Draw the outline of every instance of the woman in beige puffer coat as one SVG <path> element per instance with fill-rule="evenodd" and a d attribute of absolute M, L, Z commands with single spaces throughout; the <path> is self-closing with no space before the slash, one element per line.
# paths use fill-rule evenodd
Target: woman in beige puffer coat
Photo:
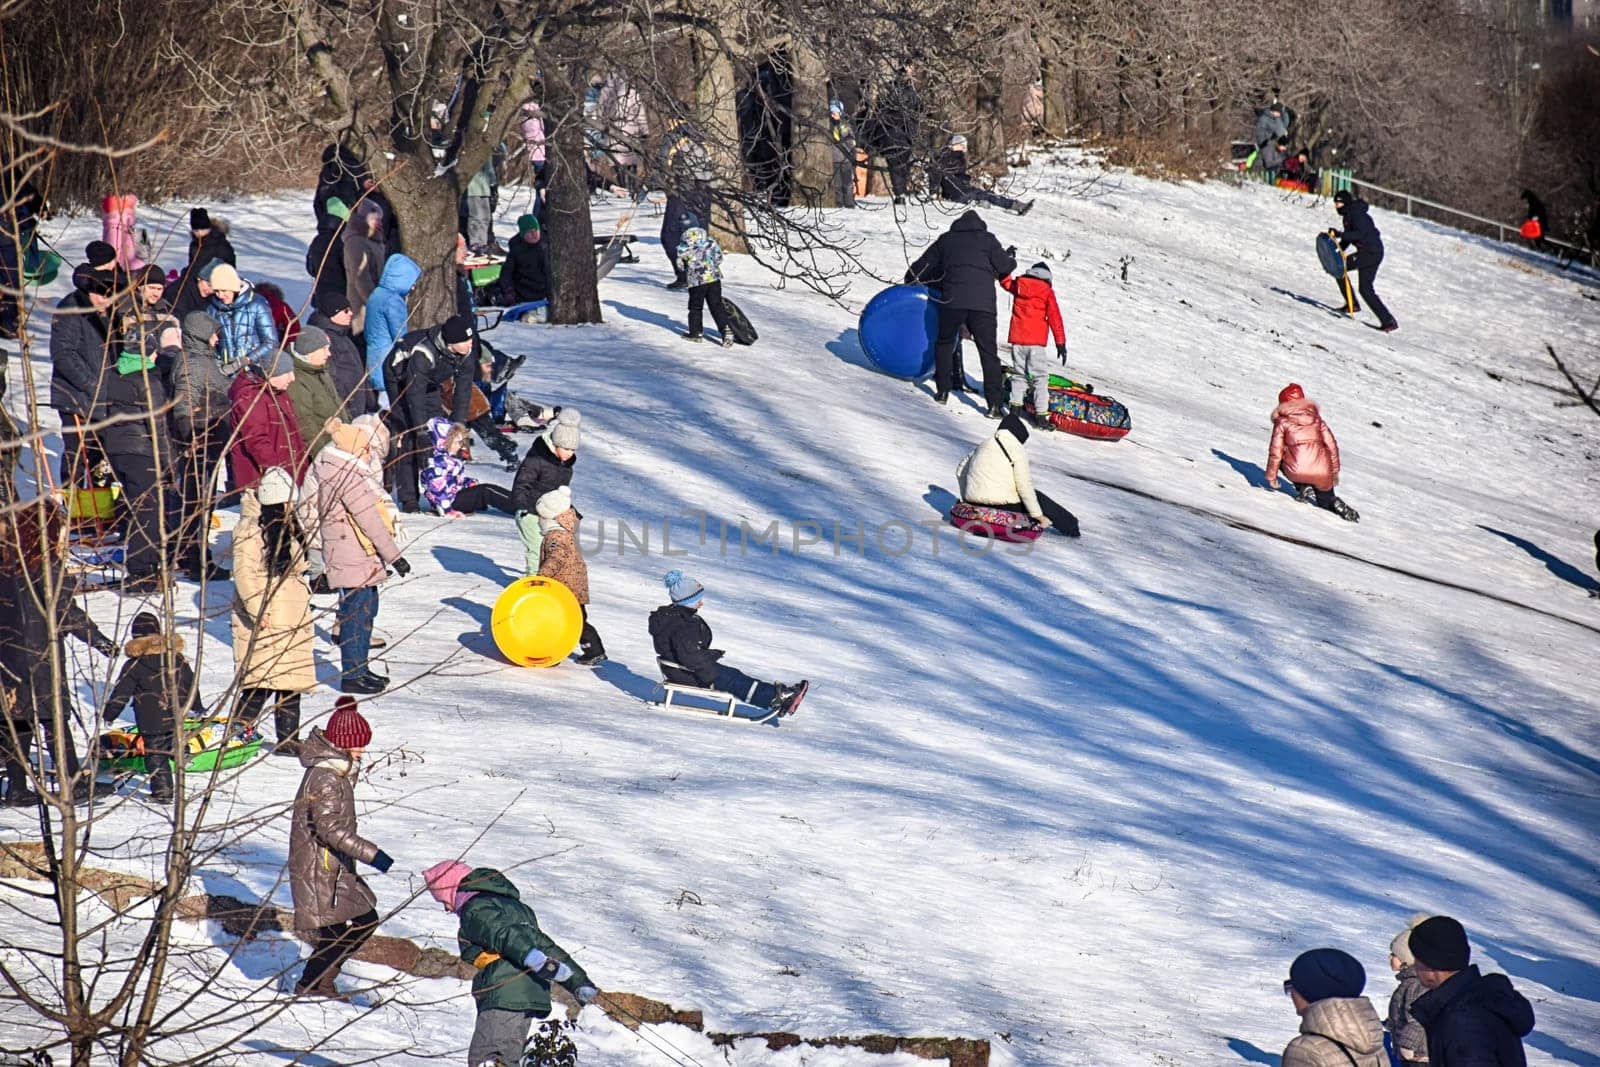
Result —
<path fill-rule="evenodd" d="M 239 691 L 238 717 L 255 725 L 269 702 L 273 703 L 278 755 L 294 756 L 300 713 L 300 695 L 316 687 L 313 620 L 303 544 L 293 511 L 294 480 L 281 468 L 269 468 L 255 488 L 241 494 L 240 519 L 234 530 L 232 556 L 235 594 L 232 613 L 233 648 Z"/>

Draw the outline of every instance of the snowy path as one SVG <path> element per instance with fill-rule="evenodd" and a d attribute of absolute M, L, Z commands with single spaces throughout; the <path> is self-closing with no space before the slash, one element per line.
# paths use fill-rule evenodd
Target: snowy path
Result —
<path fill-rule="evenodd" d="M 493 658 L 484 629 L 493 597 L 521 565 L 508 519 L 414 520 L 413 577 L 384 589 L 389 671 L 407 686 L 369 705 L 378 751 L 406 750 L 363 787 L 364 831 L 399 859 L 391 875 L 371 879 L 385 908 L 407 899 L 422 868 L 481 837 L 468 860 L 515 869 L 547 927 L 602 983 L 704 1010 L 712 1029 L 994 1036 L 998 1063 L 1105 1064 L 1272 1062 L 1297 1025 L 1279 983 L 1299 950 L 1334 943 L 1363 960 L 1380 1010 L 1391 988 L 1385 947 L 1413 910 L 1448 912 L 1464 920 L 1483 963 L 1508 971 L 1539 1013 L 1529 1062 L 1600 1065 L 1600 912 L 1593 854 L 1600 817 L 1600 703 L 1592 552 L 1600 426 L 1587 412 L 1557 407 L 1545 342 L 1590 374 L 1600 347 L 1600 309 L 1578 279 L 1529 271 L 1518 258 L 1421 222 L 1376 212 L 1388 249 L 1379 288 L 1403 325 L 1392 337 L 1306 305 L 1334 295 L 1311 250 L 1332 210 L 1260 187 L 1164 186 L 1113 173 L 1085 199 L 1055 196 L 1065 171 L 1026 174 L 1043 192 L 1029 218 L 988 217 L 1025 264 L 1049 256 L 1070 332 L 1070 372 L 1129 404 L 1135 431 L 1116 445 L 1040 436 L 1029 445 L 1040 480 L 1083 520 L 1081 543 L 1049 537 L 1031 553 L 966 551 L 941 518 L 961 455 L 994 428 L 969 406 L 934 407 L 924 391 L 867 370 L 854 340 L 855 315 L 878 286 L 860 279 L 841 308 L 734 259 L 728 289 L 764 334 L 757 347 L 729 351 L 679 342 L 683 296 L 665 291 L 652 218 L 639 219 L 641 264 L 620 266 L 601 289 L 608 323 L 592 329 L 503 326 L 493 340 L 531 355 L 517 388 L 585 413 L 576 486 L 599 626 L 613 661 L 601 670 L 518 671 Z M 707 615 L 733 664 L 814 685 L 802 713 L 779 728 L 729 729 L 642 706 L 656 673 L 644 621 L 673 565 L 707 585 Z M 1273 398 L 1292 379 L 1321 405 L 1341 444 L 1355 527 L 1260 488 Z M 472 1026 L 464 988 L 419 981 L 401 995 L 415 1006 L 354 1023 L 333 1047 L 413 1048 L 397 1065 L 461 1050 Z M 309 217 L 299 195 L 229 208 L 243 271 L 306 292 L 299 265 Z M 287 827 L 271 826 L 204 879 L 215 891 L 275 895 Z M 919 246 L 904 250 L 885 206 L 844 219 L 878 274 L 893 276 L 945 222 L 904 224 Z M 663 1057 L 585 1016 L 592 1062 L 658 1064 Z M 230 671 L 224 589 L 213 592 L 203 673 L 219 689 Z M 387 923 L 389 932 L 450 945 L 450 918 L 418 902 Z M 250 770 L 240 809 L 293 794 L 298 773 L 271 763 Z M 267 944 L 240 959 L 241 984 L 292 960 L 292 946 Z M 298 1012 L 261 1030 L 262 1039 L 302 1045 L 318 1020 Z M 863 1056 L 759 1052 L 735 1063 L 891 1062 Z M 121 629 L 136 606 L 99 594 L 92 610 Z M 777 521 L 782 547 L 740 543 L 741 520 L 758 532 Z M 618 522 L 651 534 L 650 553 L 619 545 Z M 699 1063 L 721 1055 L 674 1032 Z M 27 834 L 27 816 L 1 814 L 6 833 Z M 81 222 L 58 244 L 76 248 L 92 235 Z M 1394 569 L 1466 587 L 1432 587 Z"/>

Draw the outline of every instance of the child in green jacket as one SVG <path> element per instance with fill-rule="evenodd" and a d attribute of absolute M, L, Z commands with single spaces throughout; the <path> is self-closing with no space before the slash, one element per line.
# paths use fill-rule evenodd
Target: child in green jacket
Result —
<path fill-rule="evenodd" d="M 460 861 L 444 861 L 424 871 L 429 893 L 460 919 L 458 938 L 462 959 L 478 968 L 472 989 L 477 1007 L 477 1018 L 468 1056 L 469 1067 L 514 1067 L 521 1062 L 532 1019 L 548 1017 L 551 1009 L 550 984 L 561 984 L 583 1005 L 598 997 L 598 990 L 570 955 L 540 930 L 534 910 L 521 901 L 517 888 L 499 871 L 489 868 L 472 869 Z"/>

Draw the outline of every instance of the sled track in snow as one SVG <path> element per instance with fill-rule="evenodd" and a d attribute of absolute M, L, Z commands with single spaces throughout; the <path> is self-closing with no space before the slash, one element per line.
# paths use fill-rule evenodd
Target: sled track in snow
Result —
<path fill-rule="evenodd" d="M 1600 627 L 1559 613 L 1530 605 L 1511 598 L 1402 567 L 1369 559 L 1347 551 L 1255 525 L 1249 522 L 1195 505 L 1172 500 L 1147 491 L 1057 467 L 1047 467 L 1051 471 L 1075 480 L 1085 482 L 1177 508 L 1198 516 L 1214 520 L 1232 528 L 1316 551 L 1434 586 L 1461 592 L 1600 634 Z"/>

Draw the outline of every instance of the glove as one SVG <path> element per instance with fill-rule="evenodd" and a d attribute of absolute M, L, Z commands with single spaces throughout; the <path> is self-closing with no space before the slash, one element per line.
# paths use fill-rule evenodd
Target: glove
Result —
<path fill-rule="evenodd" d="M 114 657 L 117 651 L 117 645 L 108 637 L 102 633 L 97 633 L 91 640 L 91 647 L 105 657 Z"/>
<path fill-rule="evenodd" d="M 395 573 L 401 577 L 407 576 L 411 572 L 411 567 L 407 560 L 403 557 L 398 557 L 390 564 Z"/>
<path fill-rule="evenodd" d="M 394 862 L 392 857 L 382 850 L 379 849 L 370 863 L 370 865 L 380 873 L 388 873 Z"/>
<path fill-rule="evenodd" d="M 1056 347 L 1056 353 L 1061 364 L 1065 365 L 1067 361 L 1067 348 L 1065 344 L 1058 344 Z"/>
<path fill-rule="evenodd" d="M 1005 251 L 1007 255 L 1014 259 L 1016 258 L 1017 248 L 1014 244 L 1006 247 Z"/>
<path fill-rule="evenodd" d="M 586 985 L 579 988 L 573 995 L 581 1005 L 587 1005 L 594 1002 L 599 995 L 597 988 L 591 985 Z"/>

